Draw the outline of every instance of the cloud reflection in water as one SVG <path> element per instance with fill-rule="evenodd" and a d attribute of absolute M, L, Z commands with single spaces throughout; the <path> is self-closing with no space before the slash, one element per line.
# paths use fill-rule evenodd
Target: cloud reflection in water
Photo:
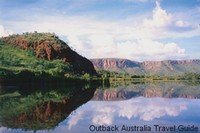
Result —
<path fill-rule="evenodd" d="M 78 123 L 83 117 L 87 118 L 87 120 L 91 121 L 91 124 L 100 125 L 110 125 L 115 124 L 114 121 L 115 119 L 124 118 L 129 120 L 134 119 L 138 119 L 142 121 L 150 121 L 166 116 L 175 117 L 179 115 L 182 111 L 187 110 L 187 103 L 185 100 L 179 99 L 157 98 L 149 98 L 139 97 L 123 101 L 91 101 L 86 104 L 77 110 L 75 114 L 71 115 L 69 118 L 68 124 L 68 128 L 70 129 Z"/>

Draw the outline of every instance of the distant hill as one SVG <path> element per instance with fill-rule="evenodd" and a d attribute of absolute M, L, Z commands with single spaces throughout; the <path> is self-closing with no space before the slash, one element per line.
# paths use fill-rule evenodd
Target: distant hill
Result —
<path fill-rule="evenodd" d="M 140 62 L 132 61 L 127 59 L 109 58 L 104 58 L 100 59 L 91 59 L 91 61 L 93 64 L 96 70 L 104 70 L 117 72 L 121 73 L 124 72 L 132 74 L 139 74 L 139 75 L 143 74 L 147 74 L 166 75 L 181 75 L 185 73 L 200 73 L 200 60 L 176 60 L 156 61 L 148 61 Z"/>
<path fill-rule="evenodd" d="M 22 73 L 22 75 L 26 75 L 28 73 L 37 74 L 35 75 L 48 74 L 54 76 L 67 76 L 76 74 L 81 75 L 87 73 L 91 75 L 95 75 L 97 74 L 91 62 L 74 51 L 63 41 L 58 38 L 55 34 L 49 33 L 40 33 L 34 32 L 36 33 L 25 33 L 21 35 L 11 35 L 7 37 L 0 38 L 0 77 L 4 77 L 7 75 L 17 74 Z"/>

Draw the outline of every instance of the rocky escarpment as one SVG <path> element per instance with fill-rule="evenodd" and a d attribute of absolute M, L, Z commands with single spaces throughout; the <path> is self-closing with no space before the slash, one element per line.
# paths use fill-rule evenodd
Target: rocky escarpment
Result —
<path fill-rule="evenodd" d="M 109 58 L 105 58 L 107 59 L 91 59 L 92 62 L 94 66 L 97 70 L 104 70 L 120 72 L 126 72 L 132 74 L 149 74 L 168 75 L 180 75 L 186 73 L 200 73 L 200 60 L 175 60 L 157 61 L 150 61 L 138 62 L 125 59 Z"/>
<path fill-rule="evenodd" d="M 93 59 L 91 60 L 97 69 L 98 68 L 108 69 L 111 68 L 122 68 L 120 69 L 125 68 L 134 67 L 138 67 L 140 66 L 139 62 L 135 62 L 130 60 L 124 59 L 119 59 L 109 58 L 105 59 L 101 58 L 103 59 Z"/>
<path fill-rule="evenodd" d="M 92 75 L 95 75 L 96 73 L 92 63 L 87 59 L 83 57 L 74 51 L 63 41 L 58 38 L 59 37 L 54 34 L 48 33 L 40 33 L 34 32 L 36 33 L 25 33 L 22 35 L 13 35 L 6 37 L 0 39 L 3 43 L 8 44 L 10 44 L 22 48 L 20 49 L 28 50 L 32 50 L 37 58 L 48 60 L 52 61 L 57 59 L 62 60 L 66 63 L 68 63 L 73 66 L 74 70 L 75 73 L 84 74 L 84 73 L 88 73 Z"/>

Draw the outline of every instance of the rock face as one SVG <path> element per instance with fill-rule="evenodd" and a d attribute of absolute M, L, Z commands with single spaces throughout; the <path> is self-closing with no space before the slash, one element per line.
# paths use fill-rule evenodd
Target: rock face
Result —
<path fill-rule="evenodd" d="M 1 39 L 4 43 L 11 44 L 25 50 L 33 50 L 37 58 L 39 58 L 49 60 L 61 59 L 62 60 L 66 63 L 68 63 L 72 64 L 76 71 L 76 73 L 82 73 L 80 74 L 88 73 L 94 75 L 96 74 L 96 72 L 94 68 L 92 63 L 87 59 L 81 56 L 74 51 L 63 41 L 59 39 L 56 35 L 49 33 L 26 33 L 22 35 L 12 35 L 8 37 L 1 38 Z"/>
<path fill-rule="evenodd" d="M 200 73 L 200 60 L 179 60 L 181 61 L 176 60 L 158 61 L 150 61 L 138 62 L 125 59 L 121 59 L 114 58 L 110 59 L 91 59 L 92 62 L 94 66 L 97 70 L 105 70 L 119 72 L 125 71 L 125 72 L 133 74 L 151 74 L 170 75 L 175 75 L 187 73 Z"/>
<path fill-rule="evenodd" d="M 124 68 L 135 67 L 139 67 L 139 63 L 138 62 L 130 61 L 132 60 L 123 59 L 119 59 L 110 58 L 106 59 L 93 59 L 91 60 L 93 64 L 94 64 L 96 68 L 101 68 L 105 69 L 114 68 L 122 68 L 120 69 Z"/>

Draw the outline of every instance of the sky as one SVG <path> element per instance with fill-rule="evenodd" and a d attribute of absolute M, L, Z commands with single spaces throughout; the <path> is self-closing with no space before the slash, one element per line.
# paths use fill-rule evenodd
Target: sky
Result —
<path fill-rule="evenodd" d="M 11 34 L 36 31 L 41 32 L 53 32 L 55 33 L 77 52 L 87 58 L 124 58 L 137 61 L 156 60 L 172 60 L 195 59 L 200 59 L 200 0 L 0 0 L 0 36 L 7 36 Z"/>

